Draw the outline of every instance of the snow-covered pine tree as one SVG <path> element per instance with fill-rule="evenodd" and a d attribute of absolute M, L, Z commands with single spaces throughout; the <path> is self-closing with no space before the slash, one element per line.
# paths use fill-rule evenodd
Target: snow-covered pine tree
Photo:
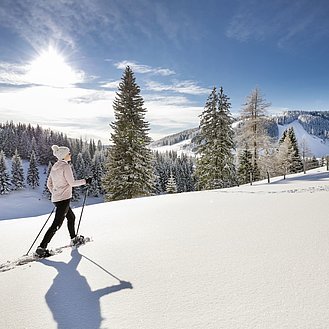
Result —
<path fill-rule="evenodd" d="M 252 184 L 252 154 L 249 149 L 247 143 L 245 147 L 245 148 L 239 152 L 238 160 L 239 160 L 237 176 L 238 174 L 238 181 L 240 185 L 249 183 Z"/>
<path fill-rule="evenodd" d="M 170 194 L 177 193 L 177 187 L 175 179 L 172 173 L 171 173 L 168 181 L 166 185 L 166 193 Z"/>
<path fill-rule="evenodd" d="M 297 140 L 294 131 L 293 127 L 288 127 L 283 133 L 281 138 L 279 142 L 279 145 L 288 140 L 289 140 L 289 148 L 288 150 L 289 154 L 287 157 L 289 160 L 289 165 L 286 173 L 294 173 L 301 172 L 303 169 L 303 163 L 300 156 L 299 151 Z"/>
<path fill-rule="evenodd" d="M 3 150 L 1 150 L 0 153 L 0 195 L 4 194 L 8 194 L 10 191 L 10 178 L 7 169 L 5 157 L 5 154 Z"/>
<path fill-rule="evenodd" d="M 90 187 L 89 188 L 89 194 L 95 197 L 99 197 L 101 193 L 102 195 L 103 193 L 102 184 L 102 180 L 104 173 L 104 169 L 102 163 L 103 163 L 101 151 L 96 151 L 93 159 L 92 168 L 92 175 L 93 179 Z"/>
<path fill-rule="evenodd" d="M 290 169 L 290 173 L 297 173 L 302 171 L 303 169 L 303 163 L 301 159 L 298 144 L 297 139 L 293 127 L 289 127 L 288 130 L 287 134 L 289 135 L 292 145 L 293 152 L 292 153 L 292 163 Z"/>
<path fill-rule="evenodd" d="M 90 153 L 89 148 L 85 148 L 85 149 L 82 155 L 83 157 L 85 168 L 84 172 L 84 176 L 82 177 L 88 177 L 92 176 L 92 158 Z"/>
<path fill-rule="evenodd" d="M 103 186 L 106 193 L 106 200 L 113 200 L 128 199 L 141 196 L 151 195 L 154 190 L 154 182 L 152 153 L 147 147 L 151 140 L 148 134 L 149 124 L 145 119 L 146 110 L 144 107 L 144 101 L 140 93 L 140 87 L 136 84 L 136 80 L 133 72 L 129 66 L 127 66 L 119 85 L 117 94 L 113 103 L 113 107 L 115 115 L 115 121 L 110 125 L 113 130 L 111 137 L 113 144 L 110 149 L 106 165 L 106 173 L 103 182 Z"/>
<path fill-rule="evenodd" d="M 48 188 L 47 185 L 47 181 L 52 167 L 52 163 L 49 161 L 46 172 L 46 178 L 44 186 L 43 194 L 46 198 L 50 200 L 51 198 L 51 193 Z"/>
<path fill-rule="evenodd" d="M 89 153 L 91 158 L 93 159 L 96 151 L 96 145 L 94 140 L 90 139 L 89 144 Z"/>
<path fill-rule="evenodd" d="M 17 148 L 12 158 L 11 177 L 11 181 L 12 189 L 15 190 L 21 189 L 25 187 L 24 180 L 24 172 L 21 159 L 18 153 Z"/>
<path fill-rule="evenodd" d="M 76 201 L 80 200 L 80 192 L 83 187 L 84 189 L 84 186 L 80 186 L 76 187 L 73 187 L 72 190 L 72 201 Z M 71 166 L 72 172 L 75 179 L 77 179 L 77 175 L 75 169 L 75 168 L 72 164 Z"/>
<path fill-rule="evenodd" d="M 38 146 L 36 140 L 36 139 L 33 135 L 32 140 L 30 146 L 29 152 L 30 156 L 33 151 L 35 156 L 36 162 L 38 162 L 39 157 Z M 38 125 L 39 129 L 41 128 Z"/>
<path fill-rule="evenodd" d="M 33 189 L 39 186 L 39 172 L 36 159 L 35 152 L 32 150 L 30 157 L 30 161 L 27 176 L 27 185 L 33 188 Z"/>
<path fill-rule="evenodd" d="M 82 179 L 86 177 L 86 167 L 85 162 L 83 158 L 83 154 L 81 152 L 79 152 L 74 163 L 75 174 L 77 179 Z"/>
<path fill-rule="evenodd" d="M 252 91 L 252 93 L 247 98 L 247 100 L 241 112 L 241 116 L 242 122 L 239 127 L 237 137 L 238 145 L 243 149 L 248 142 L 248 146 L 252 154 L 252 169 L 253 181 L 260 180 L 260 169 L 258 163 L 260 150 L 264 149 L 263 148 L 263 142 L 267 134 L 265 128 L 265 122 L 266 117 L 267 109 L 271 104 L 266 102 L 259 89 L 257 88 Z"/>
<path fill-rule="evenodd" d="M 218 95 L 215 86 L 207 100 L 204 110 L 200 116 L 200 121 L 197 154 L 200 156 L 197 160 L 196 173 L 199 189 L 211 189 L 228 187 L 236 185 L 236 177 L 233 152 L 234 148 L 234 132 L 232 126 L 233 120 L 230 113 L 230 107 L 229 98 L 224 94 L 222 86 Z"/>

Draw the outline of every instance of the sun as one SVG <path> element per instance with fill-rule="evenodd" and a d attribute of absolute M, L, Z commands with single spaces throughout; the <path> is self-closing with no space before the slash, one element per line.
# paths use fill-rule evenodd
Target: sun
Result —
<path fill-rule="evenodd" d="M 49 46 L 47 50 L 42 51 L 36 59 L 32 61 L 28 67 L 28 71 L 26 77 L 29 82 L 34 84 L 43 85 L 54 87 L 66 87 L 74 85 L 75 83 L 82 82 L 83 78 L 82 73 L 76 71 L 66 63 L 64 56 L 59 53 L 55 48 Z"/>

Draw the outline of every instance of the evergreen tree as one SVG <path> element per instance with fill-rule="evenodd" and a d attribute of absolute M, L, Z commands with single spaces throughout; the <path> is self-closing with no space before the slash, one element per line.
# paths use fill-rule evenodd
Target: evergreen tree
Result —
<path fill-rule="evenodd" d="M 9 175 L 7 169 L 5 157 L 5 156 L 4 152 L 1 149 L 0 154 L 0 195 L 4 194 L 8 194 L 10 191 L 10 180 Z"/>
<path fill-rule="evenodd" d="M 244 150 L 240 151 L 239 156 L 239 163 L 237 175 L 238 175 L 238 180 L 239 184 L 243 184 L 252 183 L 252 154 L 249 149 L 247 144 Z"/>
<path fill-rule="evenodd" d="M 229 99 L 224 93 L 221 87 L 219 94 L 214 87 L 206 103 L 204 111 L 201 115 L 198 140 L 199 144 L 197 151 L 200 157 L 197 161 L 196 175 L 198 179 L 198 184 L 200 189 L 212 189 L 232 186 L 236 184 L 234 160 L 233 151 L 234 147 L 232 122 L 233 122 L 230 112 L 230 106 Z"/>
<path fill-rule="evenodd" d="M 96 150 L 96 145 L 94 141 L 95 140 L 90 139 L 89 146 L 89 153 L 91 158 L 93 158 L 95 154 Z"/>
<path fill-rule="evenodd" d="M 89 192 L 92 196 L 97 197 L 99 197 L 101 193 L 102 194 L 103 194 L 102 183 L 102 179 L 104 174 L 104 170 L 102 164 L 102 160 L 101 153 L 97 150 L 94 156 L 92 167 L 92 175 L 93 179 L 89 188 Z"/>
<path fill-rule="evenodd" d="M 83 153 L 83 158 L 85 166 L 84 177 L 91 177 L 92 175 L 92 158 L 90 152 L 88 148 L 86 148 Z"/>
<path fill-rule="evenodd" d="M 80 152 L 78 154 L 74 163 L 75 174 L 77 179 L 82 179 L 86 177 L 87 177 L 86 172 L 86 167 L 85 162 L 83 158 L 83 154 Z"/>
<path fill-rule="evenodd" d="M 177 187 L 175 179 L 172 173 L 171 173 L 170 177 L 166 185 L 166 191 L 168 194 L 177 193 Z"/>
<path fill-rule="evenodd" d="M 51 198 L 51 192 L 49 190 L 47 186 L 47 181 L 49 177 L 50 172 L 52 167 L 52 163 L 49 161 L 46 172 L 46 178 L 44 186 L 43 194 L 46 198 L 50 200 Z"/>
<path fill-rule="evenodd" d="M 260 152 L 264 147 L 263 143 L 267 135 L 265 128 L 267 108 L 271 105 L 266 102 L 261 93 L 259 89 L 256 89 L 252 91 L 251 95 L 247 97 L 247 101 L 244 106 L 241 112 L 241 116 L 242 122 L 238 130 L 238 144 L 244 148 L 246 142 L 252 154 L 252 173 L 253 181 L 260 180 L 260 170 L 258 162 Z"/>
<path fill-rule="evenodd" d="M 284 143 L 286 143 L 285 148 L 287 148 L 288 147 L 285 161 L 283 162 L 289 161 L 288 166 L 286 169 L 286 174 L 290 173 L 294 173 L 301 172 L 303 169 L 303 163 L 300 156 L 299 151 L 297 140 L 292 126 L 284 131 L 282 136 L 279 142 L 280 145 Z M 279 158 L 282 162 L 282 153 Z"/>
<path fill-rule="evenodd" d="M 152 154 L 147 147 L 151 140 L 148 135 L 149 125 L 145 120 L 146 109 L 144 107 L 144 101 L 140 94 L 140 87 L 136 84 L 135 77 L 131 69 L 128 65 L 124 73 L 115 99 L 113 105 L 115 116 L 115 121 L 110 125 L 113 130 L 111 137 L 113 144 L 109 151 L 106 167 L 107 172 L 103 182 L 106 193 L 106 200 L 113 200 L 128 199 L 136 197 L 150 195 L 154 189 L 153 163 Z"/>
<path fill-rule="evenodd" d="M 80 190 L 84 187 L 80 186 L 77 186 L 79 187 L 73 187 L 72 190 L 72 201 L 76 201 L 80 200 Z M 77 179 L 77 177 L 75 169 L 73 165 L 71 165 L 72 172 L 75 179 Z"/>
<path fill-rule="evenodd" d="M 290 173 L 297 173 L 302 171 L 303 169 L 303 162 L 302 162 L 300 154 L 297 140 L 293 127 L 290 127 L 288 130 L 287 134 L 288 134 L 292 144 L 292 161 L 290 169 Z"/>
<path fill-rule="evenodd" d="M 16 190 L 24 188 L 24 172 L 21 159 L 18 153 L 17 148 L 12 158 L 12 162 L 11 175 L 12 176 L 11 180 L 11 184 L 13 189 Z"/>
<path fill-rule="evenodd" d="M 33 188 L 33 189 L 39 186 L 39 173 L 36 158 L 34 151 L 32 150 L 30 158 L 30 162 L 27 175 L 27 185 Z"/>

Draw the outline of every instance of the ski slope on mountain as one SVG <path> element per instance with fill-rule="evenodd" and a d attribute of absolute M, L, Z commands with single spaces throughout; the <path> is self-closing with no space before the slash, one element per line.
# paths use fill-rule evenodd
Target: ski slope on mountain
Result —
<path fill-rule="evenodd" d="M 85 206 L 80 232 L 95 240 L 72 252 L 69 247 L 59 255 L 0 273 L 1 309 L 0 328 L 21 329 L 133 329 L 211 329 L 226 328 L 271 329 L 286 328 L 292 329 L 327 328 L 329 321 L 329 274 L 329 221 L 328 208 L 329 174 L 323 167 L 304 174 L 291 175 L 285 180 L 276 177 L 270 185 L 264 182 L 227 189 L 151 197 Z M 0 263 L 15 259 L 25 253 L 47 218 L 43 216 L 0 221 Z M 68 244 L 67 228 L 63 225 L 51 242 L 50 248 Z M 80 209 L 74 209 L 78 217 Z"/>
<path fill-rule="evenodd" d="M 329 145 L 328 140 L 324 141 L 320 138 L 316 136 L 309 134 L 302 126 L 297 120 L 296 120 L 286 125 L 278 125 L 279 132 L 279 136 L 282 136 L 283 132 L 288 128 L 293 127 L 298 143 L 300 148 L 300 152 L 302 152 L 302 149 L 300 145 L 304 140 L 309 151 L 307 156 L 314 156 L 319 158 L 324 156 L 329 155 Z"/>
<path fill-rule="evenodd" d="M 329 155 L 329 144 L 328 140 L 324 140 L 314 135 L 308 133 L 299 122 L 298 120 L 295 120 L 290 123 L 285 125 L 277 124 L 278 130 L 278 135 L 280 139 L 284 131 L 293 126 L 300 150 L 300 153 L 302 153 L 303 149 L 301 145 L 303 142 L 306 146 L 307 150 L 306 157 L 310 157 L 314 156 L 318 158 L 324 157 Z M 187 139 L 170 145 L 152 147 L 152 149 L 156 151 L 161 152 L 175 151 L 179 155 L 183 153 L 192 156 L 194 155 L 191 145 L 191 139 Z M 236 127 L 237 122 L 232 125 Z"/>

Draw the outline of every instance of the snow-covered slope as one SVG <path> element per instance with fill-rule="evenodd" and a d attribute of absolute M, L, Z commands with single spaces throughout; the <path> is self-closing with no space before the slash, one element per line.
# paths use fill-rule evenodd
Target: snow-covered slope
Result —
<path fill-rule="evenodd" d="M 302 126 L 297 120 L 285 125 L 278 125 L 279 132 L 279 136 L 281 137 L 284 131 L 289 128 L 293 126 L 298 143 L 301 144 L 304 140 L 306 143 L 306 145 L 309 149 L 311 155 L 319 158 L 320 157 L 324 156 L 329 155 L 329 140 L 324 140 L 316 136 L 309 134 Z"/>
<path fill-rule="evenodd" d="M 296 174 L 285 180 L 276 179 L 271 185 L 264 182 L 228 189 L 160 196 L 86 206 L 80 232 L 92 236 L 94 241 L 72 252 L 68 249 L 54 257 L 0 273 L 0 328 L 21 329 L 133 329 L 207 329 L 230 328 L 270 329 L 285 328 L 294 329 L 327 328 L 329 321 L 328 267 L 329 259 L 329 231 L 328 208 L 329 174 L 322 168 L 304 174 Z M 26 252 L 47 217 L 46 216 L 0 221 L 1 252 L 0 263 L 19 257 Z M 69 237 L 64 224 L 51 243 L 53 247 L 65 245 Z"/>
<path fill-rule="evenodd" d="M 307 157 L 314 156 L 320 158 L 324 156 L 329 155 L 329 139 L 323 139 L 317 136 L 311 134 L 305 130 L 300 121 L 301 120 L 290 120 L 292 121 L 286 120 L 290 123 L 282 124 L 278 124 L 274 123 L 275 129 L 278 133 L 278 138 L 280 138 L 285 130 L 293 126 L 295 132 L 298 143 L 301 149 L 300 143 L 305 142 L 309 150 Z M 169 144 L 165 145 L 156 142 L 150 145 L 152 149 L 160 152 L 173 151 L 177 152 L 179 154 L 184 153 L 190 155 L 194 155 L 193 151 L 194 147 L 192 140 L 184 131 L 182 137 L 182 139 L 185 135 L 187 139 L 180 140 L 180 141 L 176 143 L 174 138 L 173 140 L 171 135 L 161 140 L 163 144 L 166 142 Z M 194 136 L 196 135 L 196 131 L 193 130 Z M 234 127 L 238 124 L 236 123 L 232 126 Z M 172 136 L 176 136 L 180 134 L 176 134 Z"/>

